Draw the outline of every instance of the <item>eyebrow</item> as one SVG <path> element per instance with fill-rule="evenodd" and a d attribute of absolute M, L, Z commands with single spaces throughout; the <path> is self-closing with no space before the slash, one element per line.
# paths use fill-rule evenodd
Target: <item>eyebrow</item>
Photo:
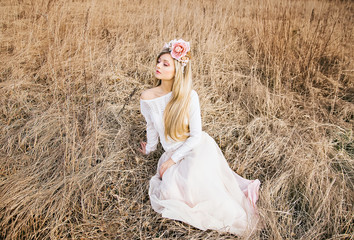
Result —
<path fill-rule="evenodd" d="M 163 61 L 168 63 L 170 62 L 166 59 L 163 60 Z M 161 61 L 161 58 L 160 59 Z"/>

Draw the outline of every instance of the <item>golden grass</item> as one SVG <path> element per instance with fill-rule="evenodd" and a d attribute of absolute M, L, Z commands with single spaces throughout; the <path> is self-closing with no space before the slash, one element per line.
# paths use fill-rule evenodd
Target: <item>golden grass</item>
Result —
<path fill-rule="evenodd" d="M 262 181 L 259 209 L 265 228 L 252 239 L 353 239 L 354 154 L 353 149 L 353 19 L 354 7 L 351 1 L 292 1 L 272 0 L 256 1 L 206 0 L 192 1 L 124 0 L 88 1 L 40 0 L 3 0 L 0 4 L 0 99 L 1 103 L 0 122 L 0 239 L 55 239 L 59 238 L 88 239 L 233 239 L 232 234 L 220 234 L 214 231 L 203 232 L 183 223 L 162 218 L 151 209 L 147 192 L 149 179 L 154 173 L 162 148 L 147 158 L 138 153 L 139 142 L 145 138 L 145 122 L 139 111 L 139 93 L 152 85 L 155 57 L 164 43 L 176 37 L 191 41 L 193 55 L 194 85 L 200 97 L 204 129 L 217 141 L 233 169 L 242 176 Z"/>

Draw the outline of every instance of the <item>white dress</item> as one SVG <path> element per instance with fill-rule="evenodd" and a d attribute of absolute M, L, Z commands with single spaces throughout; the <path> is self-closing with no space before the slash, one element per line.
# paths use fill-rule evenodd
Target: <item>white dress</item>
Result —
<path fill-rule="evenodd" d="M 197 93 L 193 90 L 191 94 L 190 115 L 189 124 L 190 134 L 186 141 L 178 142 L 165 139 L 164 134 L 163 112 L 172 95 L 172 92 L 160 97 L 150 100 L 140 100 L 141 112 L 147 121 L 147 141 L 146 150 L 147 154 L 156 149 L 159 139 L 165 151 L 159 159 L 156 174 L 150 179 L 149 196 L 153 209 L 164 217 L 185 222 L 201 230 L 213 229 L 222 232 L 230 232 L 237 235 L 243 235 L 255 229 L 258 221 L 256 205 L 260 183 L 258 179 L 253 181 L 242 178 L 231 169 L 217 144 L 207 133 L 202 131 L 199 98 Z M 166 170 L 161 180 L 159 170 L 161 164 L 170 158 L 176 163 Z"/>

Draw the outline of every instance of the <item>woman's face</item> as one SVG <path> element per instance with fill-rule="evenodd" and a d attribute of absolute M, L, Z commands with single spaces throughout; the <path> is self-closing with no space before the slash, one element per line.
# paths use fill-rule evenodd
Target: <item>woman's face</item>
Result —
<path fill-rule="evenodd" d="M 172 80 L 174 77 L 175 72 L 175 68 L 173 59 L 169 53 L 165 53 L 158 58 L 156 66 L 155 76 L 157 79 L 166 80 Z"/>

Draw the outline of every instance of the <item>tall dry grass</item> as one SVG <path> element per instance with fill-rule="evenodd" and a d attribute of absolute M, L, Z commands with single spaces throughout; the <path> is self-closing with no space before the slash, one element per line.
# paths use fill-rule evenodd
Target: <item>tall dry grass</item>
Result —
<path fill-rule="evenodd" d="M 220 234 L 214 231 L 203 232 L 183 223 L 162 218 L 151 209 L 147 192 L 149 179 L 154 173 L 162 148 L 147 158 L 137 152 L 138 143 L 145 138 L 145 123 L 139 111 L 139 93 L 152 85 L 155 57 L 164 43 L 177 37 L 191 41 L 193 54 L 194 86 L 199 94 L 202 108 L 203 127 L 220 145 L 233 170 L 248 178 L 259 178 L 262 182 L 259 210 L 265 228 L 252 239 L 353 239 L 354 154 L 353 149 L 353 24 L 354 8 L 352 1 L 295 1 L 269 0 L 259 1 L 223 0 L 175 1 L 71 0 L 2 0 L 0 4 L 0 99 L 1 103 L 0 126 L 0 238 L 7 239 L 200 239 L 233 239 L 232 234 Z"/>

